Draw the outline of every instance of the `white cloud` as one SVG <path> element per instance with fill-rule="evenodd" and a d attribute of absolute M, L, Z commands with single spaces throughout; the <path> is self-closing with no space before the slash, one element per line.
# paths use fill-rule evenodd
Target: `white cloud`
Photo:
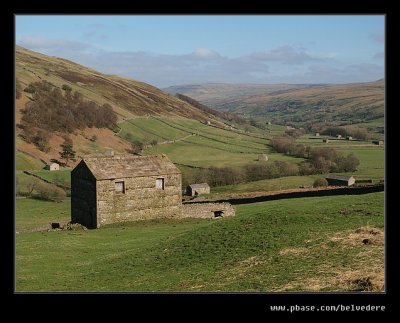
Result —
<path fill-rule="evenodd" d="M 69 41 L 58 39 L 50 39 L 38 36 L 22 36 L 18 42 L 17 40 L 18 45 L 47 54 L 51 55 L 55 55 L 58 53 L 62 53 L 81 52 L 88 49 L 93 47 L 85 43 Z"/>
<path fill-rule="evenodd" d="M 205 48 L 197 48 L 193 53 L 195 57 L 203 58 L 207 59 L 220 57 L 220 55 L 215 51 Z"/>
<path fill-rule="evenodd" d="M 313 57 L 306 53 L 304 46 L 297 49 L 291 46 L 282 46 L 281 47 L 264 52 L 260 52 L 252 54 L 251 57 L 262 61 L 276 61 L 281 62 L 285 64 L 301 64 L 305 62 L 316 61 L 321 61 L 321 58 Z"/>
<path fill-rule="evenodd" d="M 52 48 L 61 46 L 65 45 L 65 40 L 50 39 L 38 36 L 22 36 L 20 41 L 20 45 L 32 48 Z"/>
<path fill-rule="evenodd" d="M 234 58 L 222 56 L 213 49 L 203 48 L 197 48 L 194 52 L 181 55 L 170 55 L 157 53 L 124 51 L 118 52 L 105 51 L 85 43 L 30 36 L 24 36 L 18 41 L 18 45 L 49 55 L 65 58 L 107 74 L 115 74 L 142 81 L 160 87 L 183 84 L 219 82 L 234 83 L 337 83 L 370 81 L 384 77 L 384 69 L 382 65 L 362 63 L 350 65 L 319 54 L 315 57 L 307 53 L 305 48 L 289 46 L 284 46 L 264 52 L 252 53 L 248 55 Z"/>

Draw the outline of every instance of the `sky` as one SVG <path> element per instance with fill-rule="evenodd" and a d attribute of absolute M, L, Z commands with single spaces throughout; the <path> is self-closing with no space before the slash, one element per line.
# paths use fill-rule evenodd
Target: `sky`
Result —
<path fill-rule="evenodd" d="M 299 84 L 368 82 L 384 78 L 385 48 L 385 15 L 292 15 L 286 16 L 270 15 L 159 15 L 15 15 L 15 39 L 17 45 L 44 54 L 68 59 L 106 74 L 114 74 L 145 82 L 161 88 L 176 85 L 210 83 L 282 83 Z"/>

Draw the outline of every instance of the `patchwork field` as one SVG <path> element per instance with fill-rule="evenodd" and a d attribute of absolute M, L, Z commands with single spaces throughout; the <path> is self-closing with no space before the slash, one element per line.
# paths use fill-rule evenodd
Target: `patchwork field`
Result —
<path fill-rule="evenodd" d="M 128 137 L 132 140 L 146 141 L 156 140 L 160 144 L 150 146 L 143 152 L 147 155 L 165 153 L 174 163 L 178 163 L 180 168 L 184 174 L 190 174 L 192 169 L 182 165 L 198 167 L 222 167 L 226 166 L 240 168 L 248 164 L 257 163 L 259 153 L 267 153 L 270 162 L 277 160 L 284 160 L 299 164 L 305 159 L 297 158 L 274 152 L 270 146 L 270 139 L 283 134 L 286 128 L 276 125 L 268 125 L 265 131 L 252 127 L 249 133 L 221 129 L 206 125 L 200 122 L 183 118 L 155 117 L 139 117 L 119 124 L 122 129 L 119 135 L 124 138 Z M 360 179 L 367 179 L 380 180 L 384 178 L 384 148 L 373 144 L 369 141 L 356 141 L 338 140 L 326 136 L 316 137 L 310 134 L 305 134 L 297 139 L 296 142 L 315 147 L 331 147 L 344 154 L 353 153 L 360 161 L 359 170 L 351 174 Z M 331 143 L 327 144 L 322 142 L 322 138 L 329 138 Z M 294 179 L 292 187 L 297 187 L 298 180 Z M 255 128 L 259 132 L 253 132 Z"/>
<path fill-rule="evenodd" d="M 188 219 L 184 220 L 161 220 L 134 222 L 107 226 L 96 230 L 76 231 L 54 231 L 28 232 L 30 228 L 58 219 L 67 219 L 69 214 L 69 201 L 59 204 L 26 199 L 17 199 L 16 233 L 16 291 L 228 291 L 384 291 L 384 192 L 364 195 L 309 198 L 274 201 L 236 206 L 237 216 L 215 220 Z"/>

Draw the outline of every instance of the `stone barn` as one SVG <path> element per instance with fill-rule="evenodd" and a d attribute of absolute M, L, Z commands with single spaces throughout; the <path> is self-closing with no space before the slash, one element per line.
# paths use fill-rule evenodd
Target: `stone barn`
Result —
<path fill-rule="evenodd" d="M 210 186 L 206 183 L 202 183 L 198 184 L 192 184 L 188 186 L 186 190 L 186 194 L 190 196 L 194 196 L 204 194 L 209 194 L 210 192 Z"/>
<path fill-rule="evenodd" d="M 355 182 L 355 180 L 353 176 L 345 176 L 329 175 L 331 176 L 327 176 L 326 179 L 328 183 L 328 185 L 335 186 L 350 186 L 354 184 Z"/>
<path fill-rule="evenodd" d="M 114 156 L 93 157 L 83 158 L 77 166 L 71 171 L 71 219 L 73 223 L 79 223 L 89 228 L 97 228 L 104 224 L 117 222 L 166 217 L 181 217 L 182 194 L 181 189 L 181 172 L 165 155 L 157 156 L 116 155 Z"/>
<path fill-rule="evenodd" d="M 267 154 L 260 154 L 258 157 L 258 161 L 268 161 L 268 157 Z"/>
<path fill-rule="evenodd" d="M 59 164 L 57 163 L 53 163 L 46 165 L 46 169 L 50 171 L 54 171 L 59 170 Z"/>

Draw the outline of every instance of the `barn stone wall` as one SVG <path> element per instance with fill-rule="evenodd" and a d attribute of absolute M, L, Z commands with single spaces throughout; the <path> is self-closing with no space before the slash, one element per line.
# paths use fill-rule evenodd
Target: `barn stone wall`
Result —
<path fill-rule="evenodd" d="M 181 174 L 168 174 L 170 175 L 127 178 L 123 178 L 115 180 L 103 180 L 97 182 L 97 212 L 98 227 L 104 224 L 125 221 L 130 221 L 157 218 L 163 218 L 181 217 L 181 202 L 182 198 L 181 183 Z M 115 192 L 115 181 L 124 181 L 125 189 L 125 193 Z M 156 188 L 156 178 L 164 178 L 164 189 Z"/>
<path fill-rule="evenodd" d="M 227 216 L 235 216 L 235 210 L 233 206 L 228 203 L 187 203 L 182 205 L 182 217 L 201 218 L 214 218 L 218 217 L 219 210 L 220 211 L 224 212 L 220 215 L 224 217 Z"/>
<path fill-rule="evenodd" d="M 71 172 L 71 221 L 74 223 L 79 223 L 89 228 L 97 228 L 96 213 L 96 180 L 83 162 Z"/>

